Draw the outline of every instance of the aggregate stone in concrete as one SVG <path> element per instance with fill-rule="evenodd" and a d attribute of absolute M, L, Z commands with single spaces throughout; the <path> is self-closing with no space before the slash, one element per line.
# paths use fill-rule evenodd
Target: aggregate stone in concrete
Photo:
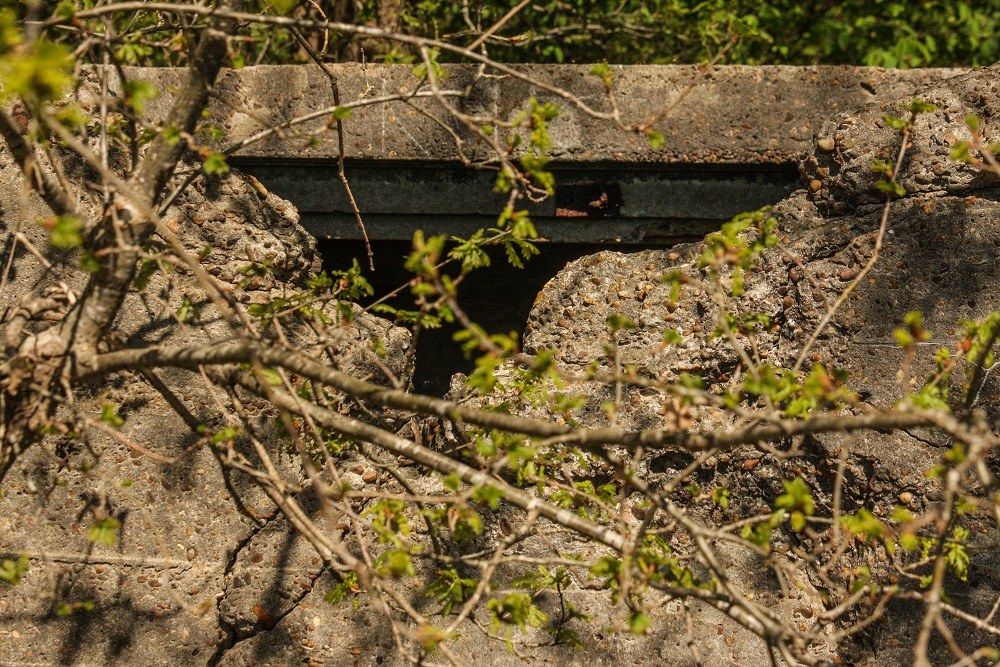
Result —
<path fill-rule="evenodd" d="M 898 182 L 911 194 L 973 194 L 1000 186 L 1000 177 L 970 164 L 955 162 L 950 155 L 957 142 L 972 140 L 971 132 L 965 121 L 968 115 L 974 115 L 985 146 L 996 142 L 1000 133 L 997 124 L 999 84 L 995 75 L 995 67 L 954 77 L 914 95 L 936 107 L 933 111 L 920 113 L 914 122 L 912 145 L 907 149 Z M 912 99 L 875 100 L 856 113 L 845 114 L 823 124 L 817 134 L 816 146 L 802 163 L 803 178 L 814 199 L 826 214 L 841 215 L 861 206 L 881 203 L 885 196 L 874 185 L 881 175 L 871 171 L 874 162 L 895 163 L 900 145 L 899 132 L 884 120 L 889 116 L 909 121 L 912 115 L 906 108 Z"/>

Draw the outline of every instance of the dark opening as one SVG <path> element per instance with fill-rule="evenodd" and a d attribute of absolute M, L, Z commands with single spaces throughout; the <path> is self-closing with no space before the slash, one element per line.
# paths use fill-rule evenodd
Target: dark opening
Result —
<path fill-rule="evenodd" d="M 779 201 L 799 186 L 795 165 L 666 165 L 605 163 L 552 165 L 556 180 L 555 195 L 541 202 L 522 201 L 544 242 L 538 244 L 542 254 L 530 260 L 524 270 L 510 266 L 500 248 L 491 252 L 492 266 L 472 273 L 459 290 L 459 302 L 470 318 L 491 333 L 523 333 L 531 307 L 544 285 L 571 260 L 606 249 L 630 252 L 700 239 L 735 214 Z M 378 298 L 408 282 L 412 276 L 402 268 L 415 229 L 422 229 L 426 235 L 444 234 L 466 237 L 478 229 L 495 226 L 507 196 L 494 191 L 495 172 L 469 170 L 451 163 L 351 161 L 348 165 L 349 179 L 375 253 L 376 272 L 365 272 Z M 354 213 L 330 163 L 292 160 L 266 161 L 247 158 L 232 163 L 255 176 L 270 190 L 292 202 L 299 209 L 301 225 L 317 237 L 327 270 L 349 268 L 354 258 L 366 267 L 366 255 Z M 468 372 L 474 367 L 453 340 L 457 326 L 422 331 L 416 343 L 415 390 L 442 396 L 455 372 Z M 408 289 L 392 304 L 400 308 L 413 307 Z"/>
<path fill-rule="evenodd" d="M 555 200 L 555 217 L 594 217 L 601 218 L 618 217 L 624 202 L 620 184 L 615 182 L 601 184 L 595 183 L 585 183 L 561 185 L 556 189 Z"/>
<path fill-rule="evenodd" d="M 459 290 L 459 303 L 472 320 L 491 333 L 516 333 L 522 337 L 532 305 L 545 284 L 570 262 L 583 256 L 610 249 L 625 252 L 635 252 L 645 249 L 637 246 L 611 246 L 607 244 L 566 244 L 544 243 L 539 245 L 541 253 L 527 262 L 524 269 L 515 268 L 507 262 L 501 249 L 490 249 L 491 266 L 471 273 L 463 282 Z M 459 326 L 446 325 L 440 329 L 428 329 L 421 332 L 417 342 L 414 388 L 417 392 L 440 396 L 447 392 L 454 373 L 469 373 L 474 367 L 473 361 L 466 358 L 453 337 Z M 376 263 L 376 272 L 364 271 L 366 278 L 373 284 L 376 298 L 408 282 L 412 276 L 403 267 L 404 258 L 411 250 L 411 243 L 399 241 L 374 241 L 372 245 Z M 350 267 L 353 257 L 366 268 L 363 242 L 352 240 L 319 240 L 319 248 L 324 258 L 324 268 L 328 270 L 342 270 Z M 401 308 L 412 308 L 412 298 L 407 289 L 392 304 Z M 457 274 L 457 266 L 450 274 Z"/>

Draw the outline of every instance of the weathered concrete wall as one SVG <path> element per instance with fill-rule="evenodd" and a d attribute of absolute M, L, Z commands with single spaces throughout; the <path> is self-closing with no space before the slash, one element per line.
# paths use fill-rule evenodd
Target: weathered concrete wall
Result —
<path fill-rule="evenodd" d="M 879 68 L 718 66 L 705 70 L 691 66 L 612 66 L 614 97 L 625 123 L 638 123 L 670 110 L 653 128 L 664 134 L 664 147 L 654 150 L 644 138 L 622 130 L 605 121 L 591 119 L 567 102 L 560 103 L 560 116 L 552 124 L 554 159 L 575 163 L 613 162 L 664 165 L 794 164 L 809 148 L 820 125 L 835 114 L 875 101 L 909 97 L 922 88 L 960 72 L 952 69 L 888 70 Z M 409 101 L 357 108 L 345 122 L 345 156 L 352 159 L 435 161 L 455 159 L 455 143 L 446 126 L 468 142 L 471 134 L 430 100 L 416 98 Z M 232 140 L 315 111 L 320 104 L 334 105 L 330 80 L 318 67 L 250 67 L 225 74 L 217 93 L 240 109 L 230 114 L 223 106 L 219 117 Z M 509 76 L 477 79 L 474 67 L 449 66 L 441 90 L 469 91 L 470 97 L 458 105 L 466 114 L 483 113 L 511 120 L 533 95 L 541 101 L 556 99 L 550 92 Z M 419 81 L 406 65 L 329 65 L 329 70 L 337 80 L 343 102 L 416 92 Z M 262 159 L 331 160 L 338 156 L 336 135 L 328 131 L 311 134 L 324 128 L 329 118 L 323 115 L 313 122 L 240 151 L 241 156 Z M 520 66 L 516 69 L 548 85 L 563 88 L 600 112 L 611 110 L 603 82 L 584 66 Z M 486 147 L 466 144 L 471 157 L 487 158 Z M 417 109 L 430 112 L 444 127 L 423 116 Z"/>
<path fill-rule="evenodd" d="M 966 115 L 976 114 L 985 143 L 999 140 L 1000 65 L 943 81 L 916 93 L 938 108 L 917 118 L 899 179 L 908 194 L 890 206 L 888 231 L 879 261 L 835 316 L 806 359 L 848 372 L 847 384 L 873 406 L 887 409 L 934 375 L 933 349 L 953 349 L 964 334 L 962 320 L 980 320 L 1000 308 L 1000 225 L 1000 176 L 948 158 L 954 142 L 969 138 Z M 747 276 L 746 291 L 730 305 L 737 317 L 763 313 L 771 323 L 754 334 L 753 346 L 761 362 L 790 368 L 824 315 L 873 254 L 885 199 L 870 165 L 874 159 L 891 159 L 899 148 L 899 133 L 883 122 L 884 115 L 898 115 L 898 101 L 883 101 L 831 118 L 818 128 L 820 139 L 801 163 L 807 187 L 779 203 L 773 212 L 780 226 L 780 241 Z M 613 334 L 606 325 L 609 314 L 627 315 L 639 326 L 617 334 L 617 352 L 642 378 L 674 380 L 681 371 L 695 374 L 721 391 L 739 362 L 731 344 L 712 335 L 719 311 L 695 263 L 704 246 L 692 243 L 669 251 L 603 252 L 572 263 L 543 289 L 530 316 L 524 345 L 530 353 L 549 349 L 566 368 L 584 369 L 604 354 Z M 802 448 L 793 459 L 749 447 L 723 453 L 698 469 L 698 483 L 725 486 L 734 498 L 731 518 L 767 511 L 782 489 L 781 480 L 803 474 L 820 505 L 832 506 L 831 462 L 846 451 L 847 473 L 843 499 L 845 513 L 864 507 L 885 520 L 898 504 L 918 514 L 934 508 L 942 501 L 942 480 L 926 474 L 952 443 L 941 435 L 871 433 L 818 435 L 787 446 Z M 984 515 L 967 519 L 974 556 L 967 581 L 948 580 L 948 595 L 957 605 L 980 618 L 990 614 L 1000 592 L 996 551 L 997 525 Z M 916 609 L 898 602 L 867 637 L 874 651 L 856 638 L 839 648 L 839 659 L 850 665 L 910 665 L 919 622 Z M 636 429 L 662 425 L 665 419 L 662 398 L 627 391 L 618 420 Z M 892 336 L 909 311 L 920 311 L 931 340 L 910 360 Z M 670 452 L 650 461 L 643 479 L 669 478 L 693 460 L 688 453 Z M 1000 380 L 991 373 L 976 402 L 995 431 L 1000 421 Z M 668 270 L 691 276 L 677 304 L 670 304 L 670 287 L 657 279 Z M 968 625 L 952 626 L 963 645 L 995 645 L 996 636 L 977 635 Z M 607 386 L 592 387 L 592 419 L 600 420 L 600 403 L 611 396 Z M 684 334 L 679 345 L 659 346 L 664 326 Z M 964 378 L 949 379 L 953 406 L 958 409 Z M 932 664 L 950 664 L 944 645 Z M 868 562 L 874 572 L 885 571 L 885 564 Z M 710 428 L 711 418 L 698 417 L 701 428 Z M 989 464 L 995 472 L 998 463 L 994 452 Z"/>
<path fill-rule="evenodd" d="M 127 406 L 126 437 L 180 458 L 173 465 L 152 461 L 111 438 L 86 444 L 66 437 L 52 452 L 37 450 L 19 462 L 0 501 L 0 551 L 5 558 L 29 552 L 33 569 L 0 599 L 0 664 L 164 665 L 243 664 L 402 664 L 385 624 L 374 610 L 328 606 L 322 599 L 332 584 L 309 549 L 257 489 L 225 475 L 205 447 L 188 450 L 194 439 L 179 418 L 162 419 L 168 407 L 158 394 L 125 377 L 92 400 L 112 400 Z M 996 70 L 957 80 L 926 93 L 943 108 L 921 122 L 913 172 L 917 193 L 894 208 L 894 237 L 878 270 L 843 312 L 816 351 L 853 371 L 857 384 L 874 389 L 872 402 L 891 401 L 898 361 L 885 353 L 892 327 L 909 308 L 922 307 L 943 344 L 954 320 L 997 309 L 997 190 L 964 177 L 963 167 L 940 160 L 943 143 L 970 109 L 990 118 L 998 94 Z M 876 124 L 887 105 L 825 126 L 842 148 L 843 162 L 830 166 L 823 150 L 811 151 L 805 166 L 820 184 L 814 193 L 800 192 L 777 207 L 785 246 L 766 255 L 765 270 L 753 275 L 740 310 L 773 314 L 777 329 L 761 336 L 761 350 L 786 362 L 849 275 L 867 257 L 877 216 L 869 209 L 871 186 L 858 175 L 886 138 Z M 528 346 L 554 349 L 565 366 L 583 366 L 603 355 L 608 313 L 625 313 L 641 325 L 619 342 L 625 359 L 653 378 L 688 369 L 721 381 L 733 361 L 710 339 L 711 315 L 698 307 L 711 299 L 686 291 L 680 309 L 670 312 L 659 276 L 667 266 L 690 272 L 696 245 L 674 252 L 606 253 L 575 262 L 545 289 L 532 316 Z M 658 164 L 729 160 L 741 164 L 792 160 L 809 146 L 831 109 L 820 109 L 797 125 L 774 109 L 822 107 L 815 97 L 788 102 L 789 82 L 839 86 L 845 97 L 830 105 L 839 110 L 872 100 L 872 92 L 912 96 L 930 73 L 777 68 L 773 70 L 720 69 L 708 82 L 714 90 L 676 122 L 701 134 L 671 133 L 659 158 L 646 145 L 622 143 L 621 158 Z M 224 249 L 280 258 L 279 282 L 236 290 L 246 301 L 263 298 L 306 272 L 315 254 L 288 205 L 233 174 L 217 189 L 191 193 L 171 210 L 192 250 L 207 242 L 219 248 L 205 263 L 223 282 L 238 283 L 241 277 Z M 904 499 L 916 511 L 940 500 L 940 487 L 919 473 L 940 452 L 934 443 L 907 437 L 891 440 L 880 435 L 862 439 L 824 439 L 812 444 L 802 468 L 817 480 L 817 500 L 829 501 L 829 479 L 821 474 L 842 444 L 852 447 L 846 503 L 885 512 Z M 604 633 L 611 620 L 598 592 L 573 591 L 573 601 L 596 619 L 585 635 L 586 652 L 540 645 L 544 637 L 530 637 L 532 657 L 555 664 L 618 665 L 683 664 L 690 661 L 682 617 L 674 607 L 657 610 L 655 633 L 639 638 Z M 766 511 L 793 464 L 781 457 L 737 450 L 706 463 L 697 473 L 734 489 L 731 516 Z M 258 69 L 230 75 L 220 93 L 246 95 L 265 78 L 275 99 L 264 98 L 232 128 L 243 133 L 304 101 L 277 96 L 301 81 L 305 90 L 325 95 L 326 80 L 307 70 Z M 762 642 L 710 610 L 699 613 L 694 628 L 705 664 L 770 665 Z M 842 649 L 841 661 L 856 664 L 905 664 L 915 625 L 895 608 L 889 622 L 872 630 L 872 644 Z M 805 585 L 782 601 L 754 560 L 732 564 L 741 586 L 801 623 L 823 608 L 821 596 Z M 180 293 L 173 290 L 170 303 L 130 301 L 120 330 L 138 344 L 182 336 L 170 319 Z M 948 591 L 965 609 L 985 616 L 1000 588 L 987 551 L 975 561 L 968 583 Z M 407 145 L 400 123 L 386 118 L 366 144 L 353 134 L 350 145 L 357 157 L 389 159 L 389 146 L 436 147 L 446 154 L 447 141 L 430 133 Z M 469 664 L 525 664 L 521 658 L 469 627 L 454 649 Z M 97 511 L 124 518 L 123 538 L 113 547 L 88 542 L 85 525 Z M 662 420 L 659 403 L 637 392 L 628 394 L 621 420 L 641 426 Z M 16 210 L 21 178 L 5 154 L 2 159 L 4 209 Z M 649 355 L 666 325 L 682 328 L 689 342 L 667 354 Z M 405 84 L 407 69 L 369 68 L 366 77 L 388 90 Z M 687 465 L 681 453 L 648 460 L 651 480 Z M 210 405 L 191 376 L 167 377 L 199 409 Z M 407 334 L 374 319 L 365 322 L 404 350 Z M 357 349 L 346 340 L 344 360 L 356 372 L 374 372 Z M 357 488 L 386 483 L 385 475 L 365 468 L 351 473 Z M 566 159 L 585 160 L 586 133 L 577 148 L 566 142 Z M 751 106 L 761 115 L 750 128 L 726 123 L 747 114 Z M 657 84 L 665 97 L 687 85 L 684 77 Z M 756 136 L 765 149 L 733 148 L 733 139 Z M 607 133 L 591 154 L 610 156 L 615 143 Z M 652 79 L 631 70 L 618 79 L 653 87 Z M 585 71 L 569 68 L 558 76 L 591 85 Z M 346 100 L 358 92 L 365 76 L 342 84 Z M 291 154 L 326 161 L 322 145 Z M 35 275 L 19 273 L 18 290 L 30 291 Z M 993 379 L 985 392 L 994 408 L 1000 391 Z M 975 537 L 988 547 L 993 538 L 985 524 Z M 644 113 L 631 88 L 623 99 Z M 297 146 L 289 135 L 270 150 Z M 603 419 L 597 394 L 590 419 Z M 101 453 L 100 466 L 88 467 L 93 449 Z M 559 604 L 550 597 L 539 603 L 548 611 Z M 716 511 L 692 501 L 692 512 Z M 312 510 L 308 491 L 300 499 Z"/>

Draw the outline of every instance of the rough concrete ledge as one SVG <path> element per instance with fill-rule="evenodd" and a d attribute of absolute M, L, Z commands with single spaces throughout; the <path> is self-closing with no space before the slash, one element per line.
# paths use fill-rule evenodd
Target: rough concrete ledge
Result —
<path fill-rule="evenodd" d="M 654 127 L 665 136 L 664 147 L 654 150 L 644 138 L 589 117 L 566 101 L 560 101 L 560 116 L 552 124 L 555 158 L 568 163 L 622 162 L 654 165 L 707 164 L 779 164 L 795 162 L 806 151 L 823 121 L 867 103 L 916 95 L 923 88 L 964 71 L 955 69 L 893 70 L 863 67 L 722 66 L 705 69 L 694 66 L 613 66 L 613 95 L 625 123 L 640 123 L 675 105 Z M 328 65 L 330 77 L 317 66 L 260 66 L 228 71 L 219 83 L 215 120 L 227 130 L 227 140 L 237 140 L 333 104 L 331 76 L 336 78 L 343 103 L 415 92 L 421 84 L 408 65 Z M 366 160 L 442 161 L 456 159 L 456 136 L 462 139 L 467 156 L 475 160 L 488 157 L 485 147 L 477 144 L 469 131 L 447 115 L 434 100 L 417 98 L 357 108 L 345 122 L 345 157 Z M 511 120 L 532 97 L 554 101 L 554 96 L 536 85 L 509 75 L 479 77 L 474 66 L 448 66 L 440 89 L 468 91 L 468 97 L 454 104 L 467 113 L 484 113 Z M 239 151 L 239 156 L 267 160 L 327 160 L 337 158 L 337 136 L 326 128 L 327 115 Z M 530 65 L 516 68 L 528 78 L 567 90 L 587 104 L 604 112 L 611 108 L 603 82 L 585 66 Z M 130 70 L 168 92 L 179 80 L 179 70 Z M 155 104 L 166 105 L 166 95 Z"/>
<path fill-rule="evenodd" d="M 555 242 L 674 243 L 701 235 L 737 213 L 779 201 L 801 185 L 794 165 L 810 150 L 823 121 L 868 103 L 910 98 L 963 70 L 941 69 L 903 71 L 852 67 L 780 67 L 612 66 L 612 95 L 623 125 L 649 124 L 664 136 L 663 147 L 653 148 L 645 137 L 584 113 L 572 100 L 559 98 L 550 91 L 558 87 L 600 113 L 613 109 L 605 83 L 585 66 L 532 65 L 515 68 L 523 76 L 484 74 L 469 66 L 449 66 L 439 89 L 456 93 L 447 102 L 469 116 L 513 120 L 529 106 L 531 98 L 557 103 L 561 113 L 551 124 L 557 195 L 539 204 L 526 204 L 543 237 Z M 459 155 L 472 162 L 494 160 L 488 146 L 433 98 L 411 96 L 430 92 L 408 65 L 351 65 L 265 66 L 226 71 L 217 87 L 211 121 L 225 131 L 216 148 L 226 148 L 275 126 L 283 129 L 234 153 L 229 161 L 296 206 L 309 233 L 325 238 L 360 238 L 352 206 L 329 167 L 338 156 L 338 137 L 330 124 L 335 80 L 342 104 L 357 105 L 344 121 L 345 149 L 352 187 L 372 239 L 409 240 L 417 227 L 433 233 L 466 233 L 493 224 L 506 199 L 493 192 L 493 174 L 466 170 L 458 164 Z M 151 81 L 163 93 L 150 107 L 151 116 L 163 118 L 183 71 L 164 69 L 132 69 L 128 74 Z M 603 193 L 613 202 L 610 212 L 596 218 L 560 217 L 560 210 L 584 211 L 573 202 L 589 202 Z"/>

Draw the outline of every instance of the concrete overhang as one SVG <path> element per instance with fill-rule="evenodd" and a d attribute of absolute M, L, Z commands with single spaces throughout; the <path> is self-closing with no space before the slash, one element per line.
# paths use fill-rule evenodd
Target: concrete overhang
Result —
<path fill-rule="evenodd" d="M 586 66 L 524 65 L 502 72 L 483 72 L 473 66 L 445 66 L 446 76 L 437 86 L 441 99 L 405 65 L 264 66 L 225 71 L 216 88 L 211 120 L 226 131 L 216 148 L 225 148 L 274 127 L 281 129 L 234 152 L 230 162 L 255 175 L 265 186 L 296 204 L 306 227 L 322 238 L 355 238 L 359 230 L 337 175 L 338 137 L 331 125 L 335 81 L 342 105 L 354 107 L 343 123 L 346 170 L 372 238 L 409 239 L 414 229 L 461 234 L 494 222 L 505 198 L 493 193 L 490 149 L 444 107 L 442 99 L 465 114 L 512 120 L 526 108 L 531 98 L 559 105 L 559 115 L 551 124 L 553 170 L 558 178 L 556 196 L 540 204 L 525 203 L 544 236 L 555 241 L 671 242 L 700 235 L 736 213 L 776 202 L 799 186 L 796 163 L 812 146 L 824 121 L 870 102 L 916 97 L 922 89 L 965 70 L 945 69 L 901 70 L 862 67 L 718 66 L 611 66 L 612 90 Z M 664 137 L 662 146 L 654 148 L 644 135 L 586 114 L 580 104 L 605 114 L 617 107 L 623 125 L 649 124 Z M 169 92 L 181 82 L 179 70 L 146 69 L 129 71 Z M 594 197 L 614 200 L 612 206 L 591 212 L 586 206 Z M 552 93 L 555 87 L 568 92 L 571 100 Z M 162 113 L 170 98 L 154 102 Z"/>

